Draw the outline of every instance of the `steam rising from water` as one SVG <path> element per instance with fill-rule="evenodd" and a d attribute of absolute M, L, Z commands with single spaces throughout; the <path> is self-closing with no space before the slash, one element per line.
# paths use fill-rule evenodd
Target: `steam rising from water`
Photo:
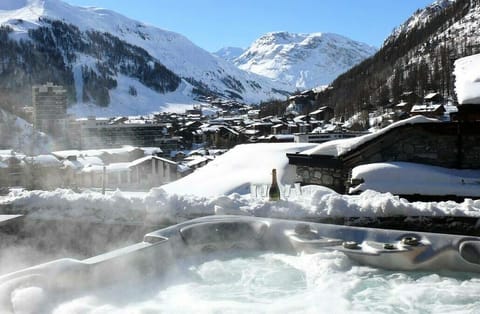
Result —
<path fill-rule="evenodd" d="M 480 313 L 480 278 L 470 274 L 440 274 L 412 272 L 392 272 L 356 265 L 340 252 L 321 252 L 316 254 L 295 256 L 271 253 L 229 256 L 225 254 L 207 255 L 200 259 L 185 260 L 171 267 L 166 278 L 151 278 L 135 284 L 120 284 L 115 287 L 102 288 L 55 303 L 39 288 L 25 287 L 12 293 L 11 297 L 17 309 L 25 309 L 24 313 L 39 313 L 28 311 L 32 299 L 39 301 L 48 300 L 47 310 L 57 314 L 70 313 L 229 313 L 358 313 L 362 312 L 387 313 Z"/>

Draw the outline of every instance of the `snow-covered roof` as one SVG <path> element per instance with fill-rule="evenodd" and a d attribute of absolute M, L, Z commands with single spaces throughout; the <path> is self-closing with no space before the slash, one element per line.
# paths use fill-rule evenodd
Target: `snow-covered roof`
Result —
<path fill-rule="evenodd" d="M 201 127 L 201 130 L 204 132 L 211 132 L 213 133 L 218 131 L 222 126 L 223 125 L 209 125 L 211 126 Z"/>
<path fill-rule="evenodd" d="M 8 149 L 6 150 L 0 150 L 0 156 L 4 156 L 2 155 L 9 156 L 14 155 L 15 153 L 12 149 Z"/>
<path fill-rule="evenodd" d="M 170 153 L 170 157 L 173 158 L 180 156 L 186 156 L 188 153 L 188 151 L 174 150 L 173 149 Z"/>
<path fill-rule="evenodd" d="M 174 165 L 178 164 L 177 163 L 173 161 L 163 158 L 155 156 L 147 156 L 140 158 L 129 163 L 129 167 L 137 166 L 137 165 L 141 164 L 146 161 L 154 159 L 164 161 L 162 162 L 168 163 Z"/>
<path fill-rule="evenodd" d="M 426 112 L 426 113 L 430 112 L 434 112 L 444 106 L 441 104 L 436 104 L 432 105 L 416 105 L 412 106 L 410 113 L 419 113 Z"/>
<path fill-rule="evenodd" d="M 62 163 L 65 169 L 66 168 L 70 168 L 75 170 L 79 170 L 83 168 L 82 164 L 76 160 L 67 160 L 69 159 L 65 160 Z"/>
<path fill-rule="evenodd" d="M 55 156 L 51 155 L 36 155 L 38 156 L 29 157 L 25 157 L 25 162 L 30 163 L 44 167 L 60 167 L 62 164 Z"/>
<path fill-rule="evenodd" d="M 295 122 L 299 123 L 304 122 L 304 120 L 306 117 L 306 115 L 300 115 L 296 117 L 292 120 Z"/>
<path fill-rule="evenodd" d="M 272 122 L 264 121 L 261 121 L 253 123 L 253 126 L 272 126 L 273 124 Z"/>
<path fill-rule="evenodd" d="M 455 76 L 455 88 L 459 104 L 480 104 L 480 54 L 476 54 L 468 57 L 461 58 L 455 61 L 455 68 L 454 72 Z"/>
<path fill-rule="evenodd" d="M 454 112 L 458 112 L 458 107 L 450 103 L 449 103 L 445 105 L 444 104 L 445 111 L 448 113 Z"/>
<path fill-rule="evenodd" d="M 179 163 L 178 165 L 177 163 L 177 171 L 180 173 L 184 173 L 189 171 L 192 170 L 191 168 L 183 164 Z"/>
<path fill-rule="evenodd" d="M 129 162 L 121 162 L 119 163 L 112 163 L 106 166 L 107 173 L 121 172 L 130 171 L 130 167 L 131 163 Z"/>
<path fill-rule="evenodd" d="M 131 152 L 137 149 L 139 149 L 138 147 L 128 146 L 130 145 L 126 145 L 119 148 L 113 148 L 101 149 L 100 151 L 103 153 L 107 153 L 113 155 L 119 154 L 123 154 Z"/>
<path fill-rule="evenodd" d="M 157 147 L 140 147 L 141 150 L 143 150 L 145 155 L 151 155 L 160 154 L 164 151 L 161 148 Z"/>
<path fill-rule="evenodd" d="M 83 165 L 103 165 L 104 163 L 99 157 L 91 156 L 86 156 L 82 157 L 79 157 L 77 160 Z"/>
<path fill-rule="evenodd" d="M 95 165 L 89 165 L 81 169 L 81 172 L 84 173 L 99 173 L 103 172 L 103 166 Z"/>
<path fill-rule="evenodd" d="M 206 151 L 207 152 L 204 148 L 200 148 L 198 149 L 192 150 L 189 152 L 188 152 L 187 156 L 198 155 L 202 155 L 200 156 L 206 155 Z"/>
<path fill-rule="evenodd" d="M 52 156 L 53 155 L 59 158 L 64 159 L 65 159 L 72 156 L 79 156 L 81 151 L 77 150 L 65 150 L 61 151 L 56 151 L 52 152 Z"/>
<path fill-rule="evenodd" d="M 342 139 L 336 140 L 331 141 L 320 144 L 314 148 L 302 152 L 302 154 L 309 155 L 324 155 L 336 157 L 340 156 L 369 141 L 373 140 L 378 137 L 395 128 L 405 125 L 409 124 L 426 123 L 440 123 L 440 120 L 428 118 L 420 115 L 406 119 L 398 121 L 374 133 L 368 134 L 358 137 L 346 139 Z"/>
<path fill-rule="evenodd" d="M 186 177 L 163 186 L 161 187 L 168 192 L 197 195 L 202 196 L 211 196 L 228 194 L 234 192 L 246 191 L 251 183 L 264 183 L 266 184 L 271 182 L 271 170 L 276 167 L 279 182 L 284 182 L 293 183 L 296 177 L 294 167 L 288 165 L 288 160 L 286 153 L 293 153 L 300 150 L 314 147 L 316 144 L 300 143 L 263 143 L 259 144 L 246 144 L 238 145 L 224 154 L 216 158 L 205 166 L 197 170 Z"/>
<path fill-rule="evenodd" d="M 169 164 L 176 165 L 177 163 L 173 161 L 163 158 L 151 155 L 148 155 L 130 162 L 126 162 L 112 163 L 105 166 L 107 173 L 130 171 L 130 168 L 138 165 L 142 163 L 153 159 L 160 160 Z M 103 172 L 103 164 L 100 159 L 100 163 L 91 164 L 85 165 L 81 171 L 87 173 L 94 172 L 96 173 Z M 79 163 L 72 162 L 71 165 L 76 165 Z M 64 164 L 68 162 L 66 160 Z"/>
<path fill-rule="evenodd" d="M 188 158 L 190 159 L 185 159 L 188 161 L 185 163 L 183 163 L 187 166 L 191 168 L 192 167 L 194 167 L 200 164 L 205 163 L 211 160 L 212 159 L 202 156 L 196 156 L 195 158 L 191 158 L 194 156 L 190 157 Z"/>
<path fill-rule="evenodd" d="M 316 110 L 311 112 L 310 114 L 313 115 L 321 113 L 325 111 L 325 109 L 318 109 Z"/>
<path fill-rule="evenodd" d="M 454 195 L 461 196 L 480 197 L 480 170 L 467 170 L 451 169 L 427 165 L 404 162 L 385 162 L 383 163 L 376 163 L 358 166 L 352 170 L 352 179 L 363 179 L 364 182 L 350 189 L 351 194 L 352 193 L 369 189 L 381 192 L 389 192 L 394 194 L 407 195 L 419 194 L 424 195 Z"/>
<path fill-rule="evenodd" d="M 51 152 L 53 153 L 51 154 L 59 158 L 65 159 L 72 156 L 76 156 L 77 157 L 82 156 L 97 157 L 101 156 L 106 153 L 112 155 L 124 154 L 129 153 L 135 150 L 139 149 L 144 151 L 146 155 L 150 155 L 156 153 L 160 153 L 163 151 L 157 147 L 137 147 L 126 145 L 119 148 L 105 148 L 101 149 L 79 150 L 69 150 Z"/>
<path fill-rule="evenodd" d="M 430 93 L 429 93 L 426 95 L 424 97 L 425 100 L 430 100 L 439 95 L 441 95 L 437 92 L 432 92 Z"/>
<path fill-rule="evenodd" d="M 103 173 L 104 166 L 106 168 L 105 169 L 106 173 L 128 172 L 132 170 L 129 168 L 130 164 L 129 162 L 123 162 L 119 163 L 112 163 L 108 165 L 105 166 L 97 165 L 90 165 L 82 169 L 81 172 L 86 173 Z"/>
<path fill-rule="evenodd" d="M 244 134 L 249 135 L 255 135 L 260 133 L 260 131 L 259 130 L 251 129 L 247 129 L 243 131 Z"/>
<path fill-rule="evenodd" d="M 274 138 L 280 140 L 294 140 L 294 135 L 292 134 L 272 134 L 270 135 L 264 137 L 264 138 L 269 140 Z M 261 139 L 262 137 L 258 138 Z"/>
<path fill-rule="evenodd" d="M 271 122 L 275 124 L 282 123 L 282 120 L 280 118 L 276 117 L 273 117 L 269 119 Z"/>
<path fill-rule="evenodd" d="M 239 135 L 239 131 L 238 133 L 237 131 L 233 129 L 228 127 L 224 127 L 224 129 L 225 129 L 231 133 L 238 136 Z"/>
<path fill-rule="evenodd" d="M 313 130 L 312 133 L 329 133 L 337 131 L 341 131 L 341 126 L 334 124 L 327 124 L 322 127 L 318 127 Z"/>
<path fill-rule="evenodd" d="M 209 151 L 209 155 L 212 156 L 222 155 L 223 154 L 229 150 L 227 149 L 210 149 Z"/>
<path fill-rule="evenodd" d="M 24 159 L 26 156 L 26 155 L 18 153 L 16 153 L 12 155 L 0 155 L 0 160 L 3 161 L 7 161 L 11 159 L 15 159 L 20 161 Z"/>

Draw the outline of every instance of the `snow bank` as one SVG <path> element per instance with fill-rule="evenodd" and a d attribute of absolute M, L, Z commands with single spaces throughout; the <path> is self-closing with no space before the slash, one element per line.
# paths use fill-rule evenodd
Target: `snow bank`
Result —
<path fill-rule="evenodd" d="M 352 179 L 363 179 L 364 183 L 350 189 L 350 193 L 353 193 L 369 189 L 381 192 L 390 192 L 396 194 L 412 195 L 421 193 L 423 195 L 451 195 L 476 197 L 480 197 L 480 170 L 459 170 L 418 164 L 405 162 L 390 162 L 386 163 L 376 163 L 358 166 L 352 170 Z"/>
<path fill-rule="evenodd" d="M 235 192 L 243 194 L 249 192 L 250 184 L 269 184 L 271 181 L 271 170 L 276 167 L 278 179 L 281 183 L 292 184 L 295 180 L 295 169 L 288 165 L 288 159 L 285 153 L 292 153 L 315 147 L 317 144 L 281 143 L 263 144 L 251 144 L 239 145 L 222 155 L 218 157 L 213 161 L 186 177 L 166 185 L 161 188 L 169 193 L 183 195 L 188 194 L 211 197 L 209 196 L 227 195 Z"/>
<path fill-rule="evenodd" d="M 106 196 L 96 192 L 73 193 L 73 191 L 58 189 L 54 191 L 22 191 L 13 193 L 0 200 L 0 209 L 5 213 L 24 214 L 37 219 L 67 220 L 72 219 L 78 222 L 116 223 L 123 224 L 154 224 L 175 223 L 200 216 L 219 214 L 249 215 L 293 219 L 303 219 L 353 217 L 429 216 L 480 217 L 480 200 L 466 199 L 463 203 L 447 202 L 411 202 L 388 193 L 384 193 L 368 190 L 359 195 L 341 195 L 327 188 L 315 186 L 304 186 L 301 195 L 292 194 L 289 198 L 270 203 L 266 198 L 253 198 L 248 194 L 241 195 L 236 192 L 227 196 L 205 197 L 169 194 L 159 188 L 142 195 L 132 195 L 119 191 Z"/>
<path fill-rule="evenodd" d="M 105 195 L 91 191 L 76 193 L 70 190 L 60 189 L 52 191 L 30 191 L 14 190 L 4 197 L 0 197 L 0 214 L 23 214 L 40 219 L 69 220 L 105 223 L 138 224 L 155 224 L 174 223 L 199 216 L 218 214 L 234 214 L 296 219 L 308 219 L 332 217 L 380 217 L 403 216 L 461 216 L 480 217 L 480 200 L 467 199 L 462 203 L 450 202 L 416 202 L 412 203 L 391 194 L 368 190 L 358 195 L 341 195 L 325 187 L 317 186 L 305 186 L 300 189 L 291 188 L 295 178 L 295 172 L 288 163 L 285 153 L 305 149 L 313 145 L 288 143 L 289 144 L 261 144 L 239 145 L 192 174 L 180 180 L 144 193 L 135 193 L 116 191 Z M 428 167 L 415 168 L 411 166 L 407 174 L 419 181 L 415 191 L 426 191 L 438 181 L 444 183 L 443 189 L 449 187 L 454 190 L 441 190 L 450 195 L 460 184 L 454 185 L 452 180 L 457 180 L 461 177 L 464 181 L 463 188 L 477 185 L 478 172 L 462 172 L 452 179 L 450 172 L 431 172 Z M 250 184 L 257 184 L 263 187 L 270 183 L 271 168 L 276 168 L 283 196 L 282 200 L 275 202 L 269 202 L 264 195 L 254 196 L 250 195 Z M 373 170 L 384 171 L 388 166 L 379 167 L 362 171 L 361 167 L 355 175 L 370 174 L 373 179 L 380 180 Z M 402 182 L 392 173 L 382 184 Z M 411 182 L 402 185 L 408 187 Z"/>
<path fill-rule="evenodd" d="M 454 72 L 456 79 L 455 83 L 455 87 L 459 104 L 480 104 L 480 54 L 461 58 L 455 61 L 455 68 Z"/>
<path fill-rule="evenodd" d="M 393 129 L 401 126 L 409 124 L 426 123 L 436 123 L 441 122 L 440 120 L 428 118 L 420 115 L 414 116 L 407 119 L 396 122 L 374 133 L 368 134 L 358 137 L 353 138 L 336 140 L 327 142 L 320 144 L 314 148 L 306 151 L 302 152 L 302 154 L 309 155 L 324 155 L 336 157 L 340 156 L 346 153 L 367 142 L 371 141 Z"/>

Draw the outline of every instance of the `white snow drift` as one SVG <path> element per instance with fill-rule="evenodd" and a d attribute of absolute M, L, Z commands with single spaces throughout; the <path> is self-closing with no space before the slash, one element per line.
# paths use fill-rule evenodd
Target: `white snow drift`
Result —
<path fill-rule="evenodd" d="M 352 180 L 363 180 L 364 182 L 350 189 L 351 193 L 368 190 L 369 189 L 381 192 L 390 192 L 395 194 L 406 195 L 422 194 L 423 195 L 454 195 L 461 196 L 480 197 L 480 170 L 451 169 L 405 162 L 386 162 L 382 163 L 376 163 L 358 166 L 352 170 Z"/>
<path fill-rule="evenodd" d="M 480 54 L 461 58 L 455 61 L 455 71 L 454 73 L 456 77 L 455 86 L 456 91 L 459 104 L 480 104 Z"/>
<path fill-rule="evenodd" d="M 240 146 L 223 155 L 196 172 L 175 183 L 153 189 L 147 193 L 128 193 L 117 191 L 105 195 L 95 192 L 74 193 L 70 190 L 58 189 L 54 191 L 13 191 L 7 196 L 0 199 L 0 207 L 4 213 L 26 214 L 40 219 L 74 219 L 78 221 L 127 223 L 131 224 L 144 223 L 155 224 L 180 221 L 200 215 L 225 214 L 238 214 L 300 219 L 326 217 L 375 217 L 408 216 L 461 216 L 480 217 L 480 200 L 467 199 L 462 203 L 448 202 L 417 202 L 411 203 L 390 193 L 384 193 L 368 190 L 359 195 L 341 195 L 327 188 L 319 186 L 303 186 L 300 193 L 293 188 L 289 196 L 277 202 L 269 202 L 266 197 L 252 197 L 248 188 L 250 184 L 266 184 L 270 182 L 270 174 L 273 167 L 277 168 L 282 187 L 293 182 L 295 178 L 286 160 L 285 153 L 305 148 L 305 145 L 286 144 L 253 144 Z M 420 186 L 419 191 L 429 188 Z"/>

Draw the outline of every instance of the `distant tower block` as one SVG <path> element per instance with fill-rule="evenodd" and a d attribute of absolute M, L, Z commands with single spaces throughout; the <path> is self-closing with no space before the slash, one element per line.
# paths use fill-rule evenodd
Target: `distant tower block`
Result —
<path fill-rule="evenodd" d="M 67 116 L 67 91 L 61 86 L 53 85 L 55 84 L 49 82 L 45 85 L 36 85 L 32 87 L 33 102 L 34 114 L 33 112 L 34 122 L 34 126 L 37 130 L 45 132 L 57 137 L 65 135 Z"/>

